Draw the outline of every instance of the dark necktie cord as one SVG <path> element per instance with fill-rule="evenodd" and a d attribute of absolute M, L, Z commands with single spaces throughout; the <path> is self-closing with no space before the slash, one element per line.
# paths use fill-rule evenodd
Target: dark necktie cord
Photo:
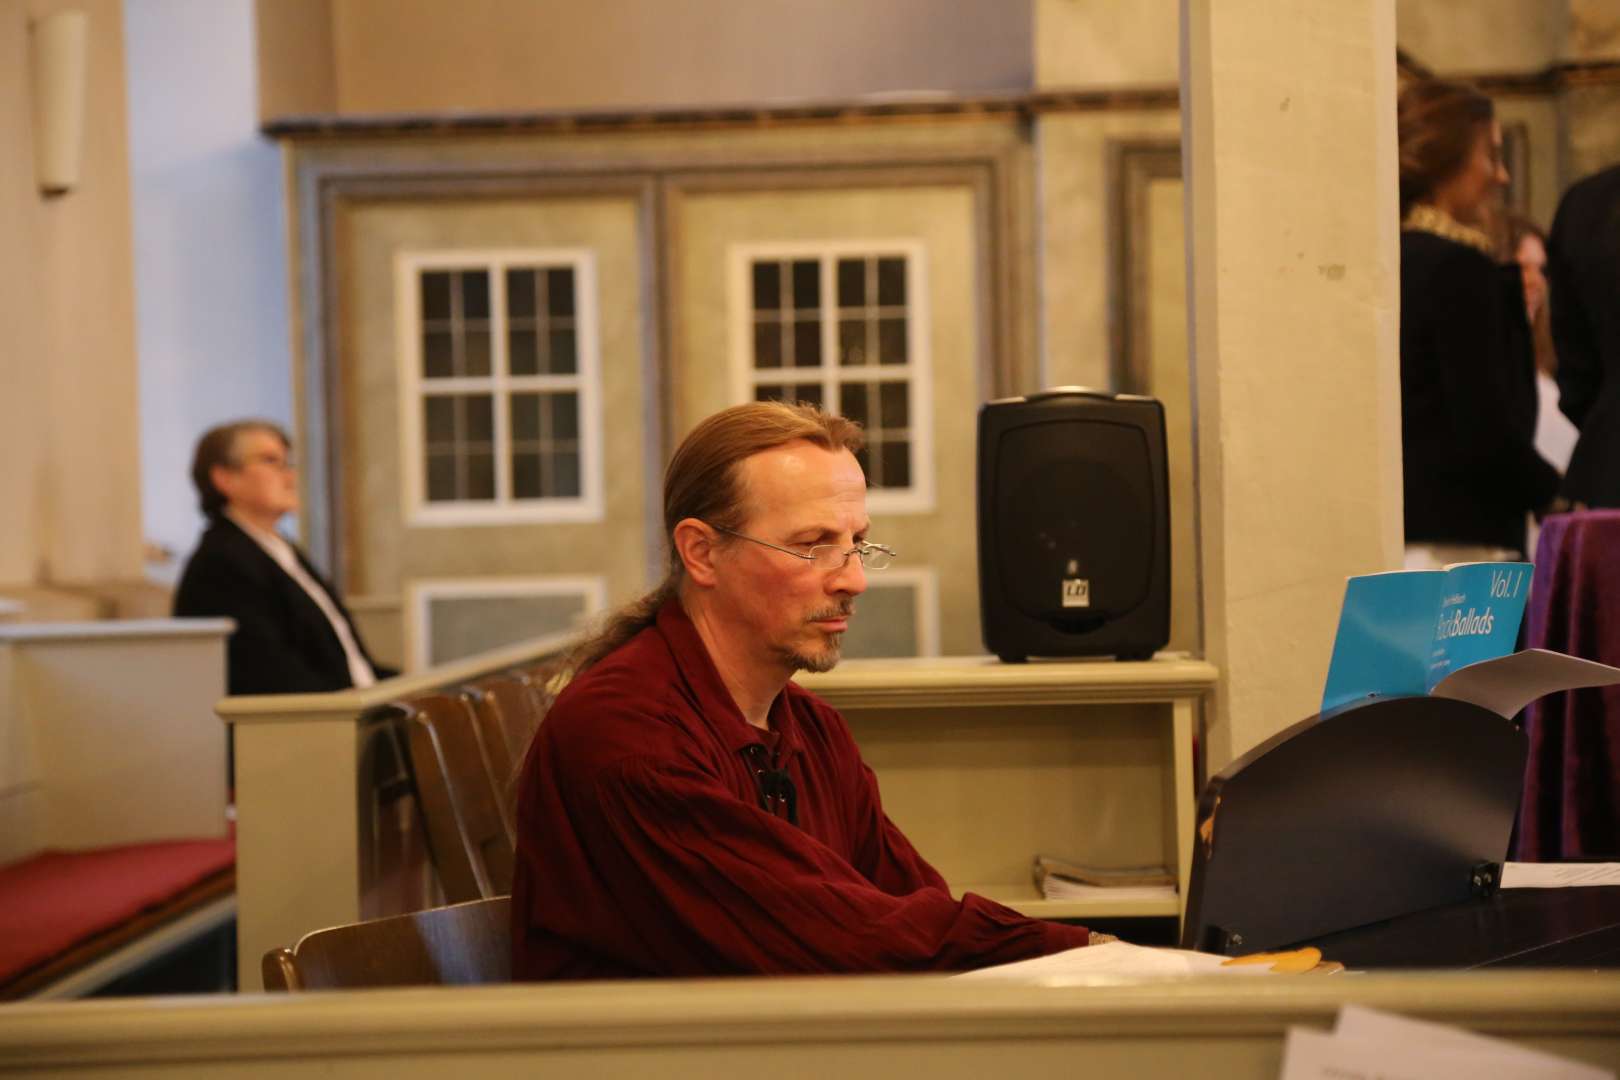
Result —
<path fill-rule="evenodd" d="M 776 807 L 781 806 L 789 823 L 797 826 L 796 788 L 790 775 L 785 769 L 774 767 L 764 745 L 754 744 L 745 750 L 755 770 L 761 807 L 774 816 L 778 813 Z"/>

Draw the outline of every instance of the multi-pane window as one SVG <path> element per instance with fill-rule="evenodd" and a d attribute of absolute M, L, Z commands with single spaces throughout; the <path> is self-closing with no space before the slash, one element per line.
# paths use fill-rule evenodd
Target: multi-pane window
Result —
<path fill-rule="evenodd" d="M 925 486 L 928 424 L 919 411 L 927 358 L 922 353 L 917 297 L 920 257 L 916 251 L 834 249 L 818 251 L 752 251 L 741 253 L 746 260 L 748 324 L 744 393 L 754 399 L 810 402 L 864 424 L 868 447 L 859 455 L 876 500 L 888 493 L 917 495 Z"/>
<path fill-rule="evenodd" d="M 519 253 L 487 256 L 413 256 L 403 261 L 401 287 L 408 291 L 403 380 L 408 502 L 420 523 L 599 517 L 595 440 L 595 362 L 588 310 L 590 260 L 578 254 Z"/>

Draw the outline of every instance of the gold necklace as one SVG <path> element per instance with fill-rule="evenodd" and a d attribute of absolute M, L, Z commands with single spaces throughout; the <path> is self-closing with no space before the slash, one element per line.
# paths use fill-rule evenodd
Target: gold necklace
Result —
<path fill-rule="evenodd" d="M 1430 204 L 1413 204 L 1401 224 L 1402 231 L 1417 231 L 1429 233 L 1474 248 L 1494 260 L 1495 256 L 1495 245 L 1484 230 L 1459 222 L 1444 211 Z"/>

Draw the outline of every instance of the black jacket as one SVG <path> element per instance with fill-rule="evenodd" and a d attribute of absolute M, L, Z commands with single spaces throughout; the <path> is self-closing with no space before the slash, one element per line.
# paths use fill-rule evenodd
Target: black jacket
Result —
<path fill-rule="evenodd" d="M 1567 473 L 1565 494 L 1594 506 L 1620 507 L 1620 165 L 1580 181 L 1567 191 L 1560 203 L 1549 239 L 1549 298 L 1552 330 L 1557 352 L 1561 409 L 1581 430 Z"/>
<path fill-rule="evenodd" d="M 297 582 L 239 526 L 222 515 L 212 521 L 186 565 L 174 599 L 173 612 L 176 616 L 227 616 L 237 623 L 228 643 L 227 693 L 234 695 L 272 693 L 322 692 L 350 688 L 352 682 L 344 650 L 326 615 Z M 327 592 L 353 630 L 353 621 L 337 594 L 294 545 L 300 564 Z M 395 673 L 374 663 L 355 630 L 355 639 L 380 679 Z"/>
<path fill-rule="evenodd" d="M 1423 231 L 1401 232 L 1401 388 L 1406 541 L 1482 544 L 1524 550 L 1526 512 L 1544 507 L 1558 492 L 1557 470 L 1537 453 L 1533 445 L 1537 408 L 1533 355 L 1516 270 L 1506 271 L 1476 249 Z"/>

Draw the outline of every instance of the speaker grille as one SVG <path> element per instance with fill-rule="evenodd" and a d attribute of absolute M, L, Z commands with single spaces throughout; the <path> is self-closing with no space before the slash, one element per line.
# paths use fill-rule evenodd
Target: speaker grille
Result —
<path fill-rule="evenodd" d="M 1082 632 L 1136 608 L 1147 600 L 1155 561 L 1152 494 L 1141 481 L 1152 474 L 1149 448 L 1140 427 L 1095 420 L 1061 420 L 1017 427 L 1004 434 L 997 460 L 994 516 L 1003 592 L 1021 613 L 1071 632 Z"/>

